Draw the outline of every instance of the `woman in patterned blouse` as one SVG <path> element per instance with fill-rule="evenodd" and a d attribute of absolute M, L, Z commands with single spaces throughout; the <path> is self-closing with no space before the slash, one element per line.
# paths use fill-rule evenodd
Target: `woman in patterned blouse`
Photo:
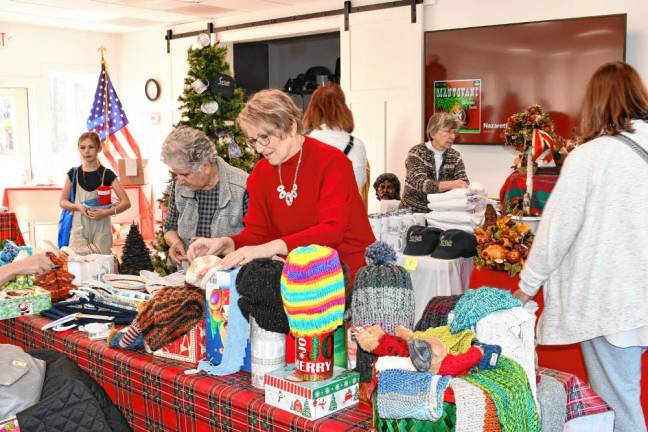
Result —
<path fill-rule="evenodd" d="M 444 192 L 454 189 L 468 187 L 469 182 L 460 153 L 451 148 L 456 137 L 458 129 L 462 124 L 460 120 L 448 113 L 437 113 L 429 118 L 426 133 L 429 141 L 414 146 L 409 152 L 406 162 L 406 175 L 403 195 L 400 206 L 402 208 L 409 208 L 416 212 L 429 213 L 427 194 Z"/>

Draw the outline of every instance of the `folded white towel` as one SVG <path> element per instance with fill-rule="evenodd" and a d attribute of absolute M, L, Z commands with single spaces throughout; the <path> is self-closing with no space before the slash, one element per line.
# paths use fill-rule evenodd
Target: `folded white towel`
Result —
<path fill-rule="evenodd" d="M 427 206 L 433 211 L 482 211 L 485 209 L 486 203 L 483 198 L 475 196 L 476 197 L 468 197 L 458 198 L 437 202 L 430 202 Z"/>
<path fill-rule="evenodd" d="M 440 222 L 426 218 L 428 226 L 436 228 L 443 230 L 456 229 L 462 230 L 472 234 L 474 234 L 474 228 L 476 227 L 471 224 L 466 224 L 448 223 Z"/>
<path fill-rule="evenodd" d="M 470 225 L 474 227 L 481 225 L 484 217 L 484 211 L 474 213 L 470 213 L 466 211 L 434 211 L 426 215 L 427 220 L 436 222 L 466 225 Z"/>

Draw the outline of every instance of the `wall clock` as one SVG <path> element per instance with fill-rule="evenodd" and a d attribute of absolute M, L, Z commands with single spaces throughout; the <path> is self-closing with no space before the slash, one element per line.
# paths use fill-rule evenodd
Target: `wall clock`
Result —
<path fill-rule="evenodd" d="M 151 101 L 155 101 L 159 98 L 160 94 L 160 86 L 157 80 L 151 78 L 146 81 L 145 88 L 145 93 L 147 98 Z"/>

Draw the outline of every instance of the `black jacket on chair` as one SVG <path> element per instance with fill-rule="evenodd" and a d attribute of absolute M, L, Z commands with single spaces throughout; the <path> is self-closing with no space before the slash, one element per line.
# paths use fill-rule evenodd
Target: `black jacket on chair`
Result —
<path fill-rule="evenodd" d="M 28 432 L 127 432 L 131 430 L 123 415 L 110 399 L 102 387 L 97 384 L 93 379 L 63 354 L 48 350 L 39 350 L 29 353 L 34 357 L 44 360 L 47 364 L 46 373 L 40 401 L 35 405 L 21 412 L 16 415 L 21 431 Z"/>

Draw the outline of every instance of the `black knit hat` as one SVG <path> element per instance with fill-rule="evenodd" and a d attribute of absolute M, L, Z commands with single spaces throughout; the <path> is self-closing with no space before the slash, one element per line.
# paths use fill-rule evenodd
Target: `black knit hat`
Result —
<path fill-rule="evenodd" d="M 282 261 L 267 259 L 256 259 L 245 265 L 239 270 L 236 280 L 236 288 L 240 296 L 238 302 L 239 307 L 246 320 L 252 315 L 260 327 L 265 330 L 285 334 L 289 332 L 289 324 L 283 306 L 281 295 L 280 283 L 283 266 Z"/>

